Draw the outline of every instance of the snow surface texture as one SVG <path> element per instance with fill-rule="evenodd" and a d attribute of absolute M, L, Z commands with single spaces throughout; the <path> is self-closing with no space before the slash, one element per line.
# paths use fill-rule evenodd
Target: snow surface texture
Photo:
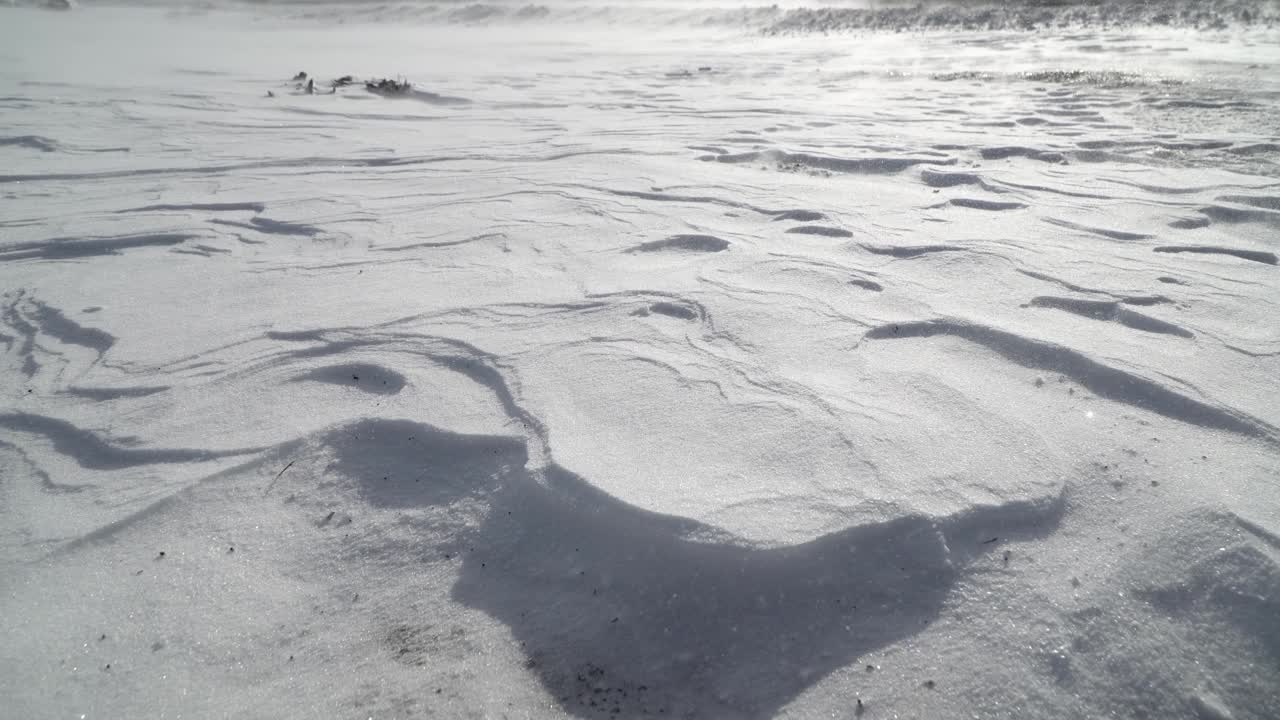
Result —
<path fill-rule="evenodd" d="M 145 8 L 4 9 L 0 19 L 0 611 L 0 697 L 10 717 L 1276 718 L 1280 696 L 1280 39 L 1269 3 L 727 8 L 705 3 L 498 5 L 336 3 Z M 363 82 L 406 79 L 410 90 L 372 93 Z"/>

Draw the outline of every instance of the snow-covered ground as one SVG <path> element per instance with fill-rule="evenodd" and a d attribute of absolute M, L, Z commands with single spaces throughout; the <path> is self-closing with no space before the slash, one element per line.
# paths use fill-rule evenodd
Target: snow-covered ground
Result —
<path fill-rule="evenodd" d="M 743 7 L 692 1 L 638 4 L 303 3 L 0 10 L 0 716 L 30 718 L 633 718 L 1277 718 L 1280 704 L 1280 37 L 1274 5 L 1171 3 L 1167 18 L 1128 6 L 906 9 Z M 411 92 L 380 96 L 362 83 L 384 77 L 409 81 Z"/>

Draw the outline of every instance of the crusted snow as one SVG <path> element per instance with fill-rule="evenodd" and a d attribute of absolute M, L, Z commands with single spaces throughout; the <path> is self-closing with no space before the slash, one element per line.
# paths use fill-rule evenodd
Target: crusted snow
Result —
<path fill-rule="evenodd" d="M 639 6 L 290 3 L 274 7 L 0 9 L 0 376 L 0 696 L 15 717 L 1131 717 L 1270 718 L 1280 706 L 1280 80 L 1272 5 L 1171 3 L 1163 21 L 1149 5 L 885 8 L 734 8 L 675 2 Z M 366 92 L 364 79 L 405 78 L 404 95 Z"/>

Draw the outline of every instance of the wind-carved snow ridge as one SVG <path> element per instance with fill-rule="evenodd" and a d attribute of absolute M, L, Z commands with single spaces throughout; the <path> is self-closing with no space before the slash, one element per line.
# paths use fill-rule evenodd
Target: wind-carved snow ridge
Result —
<path fill-rule="evenodd" d="M 1273 443 L 1280 443 L 1280 430 L 1264 421 L 1187 396 L 1163 384 L 1098 362 L 1080 352 L 989 327 L 950 319 L 884 325 L 870 330 L 865 337 L 872 340 L 944 337 L 955 337 L 981 345 L 1020 365 L 1061 374 L 1075 381 L 1101 397 L 1132 404 L 1155 413 L 1207 428 L 1221 429 L 1263 439 Z"/>
<path fill-rule="evenodd" d="M 520 406 L 494 356 L 464 342 L 448 338 L 399 333 L 375 334 L 337 330 L 332 332 L 320 331 L 272 333 L 270 338 L 292 342 L 320 343 L 306 349 L 283 353 L 267 365 L 278 365 L 294 358 L 337 358 L 356 350 L 373 348 L 393 351 L 399 356 L 406 354 L 415 361 L 431 363 L 464 377 L 491 392 L 511 422 L 519 425 L 525 432 L 527 440 L 533 444 L 531 456 L 535 464 L 548 461 L 546 428 L 540 421 Z M 297 378 L 344 384 L 349 373 L 352 385 L 374 393 L 395 394 L 405 385 L 405 377 L 393 369 L 362 363 L 351 363 L 340 365 L 327 365 Z"/>
<path fill-rule="evenodd" d="M 1053 532 L 1063 509 L 1062 501 L 985 507 L 942 520 L 912 514 L 887 522 L 861 525 L 795 546 L 764 549 L 746 547 L 695 521 L 644 511 L 608 495 L 552 461 L 533 476 L 529 441 L 506 435 L 465 435 L 411 421 L 370 418 L 332 428 L 302 441 L 326 457 L 327 505 L 343 508 L 340 519 L 314 510 L 315 526 L 305 532 L 320 537 L 336 522 L 371 558 L 389 552 L 381 562 L 417 563 L 417 556 L 460 558 L 450 597 L 509 626 L 526 656 L 526 665 L 565 711 L 584 719 L 607 713 L 765 717 L 841 666 L 927 628 L 969 563 L 992 549 L 980 541 L 988 537 L 1035 538 Z M 203 485 L 175 499 L 166 500 L 93 537 L 92 543 L 117 542 L 193 502 Z M 387 658 L 412 666 L 431 661 L 414 624 L 384 628 Z M 408 558 L 354 524 L 393 514 L 416 548 Z M 267 484 L 268 505 L 299 494 L 311 469 L 296 468 Z M 436 517 L 476 518 L 476 524 L 445 534 Z M 469 377 L 493 378 L 470 362 L 442 361 Z M 211 483 L 241 482 L 234 475 L 211 479 Z M 506 386 L 495 381 L 488 388 L 501 397 Z M 281 457 L 296 456 L 297 443 L 290 443 Z"/>
<path fill-rule="evenodd" d="M 103 440 L 93 433 L 76 427 L 68 422 L 57 419 L 22 413 L 0 414 L 0 426 L 12 432 L 24 433 L 46 437 L 57 452 L 71 457 L 82 467 L 90 469 L 115 469 L 147 464 L 199 462 L 232 455 L 246 455 L 256 453 L 260 448 L 230 451 L 216 451 L 185 449 L 148 449 L 121 447 Z"/>
<path fill-rule="evenodd" d="M 1186 338 L 1194 337 L 1193 333 L 1172 323 L 1159 320 L 1121 306 L 1123 301 L 1109 301 L 1041 296 L 1032 299 L 1030 306 L 1061 309 L 1075 314 L 1100 320 L 1117 322 L 1129 327 L 1150 332 L 1168 334 Z"/>
<path fill-rule="evenodd" d="M 81 351 L 87 350 L 93 353 L 94 359 L 81 369 L 86 370 L 101 361 L 106 352 L 115 344 L 116 338 L 105 331 L 81 325 L 65 316 L 61 311 L 38 300 L 25 291 L 19 290 L 0 296 L 0 322 L 16 336 L 4 335 L 11 357 L 20 364 L 21 372 L 29 378 L 41 370 L 42 365 L 61 359 L 64 355 L 47 344 L 38 342 L 43 337 L 64 345 L 70 345 Z"/>
<path fill-rule="evenodd" d="M 64 237 L 35 242 L 26 242 L 7 245 L 0 249 L 0 262 L 34 259 L 69 259 L 118 254 L 123 250 L 156 246 L 167 247 L 179 245 L 198 236 L 184 233 L 164 233 L 97 238 Z"/>
<path fill-rule="evenodd" d="M 793 170 L 803 169 L 856 174 L 889 174 L 896 173 L 917 165 L 952 165 L 956 163 L 955 159 L 892 157 L 846 158 L 821 156 L 808 153 L 792 153 L 774 150 L 707 156 L 703 160 L 730 164 L 765 163 L 774 164 L 782 169 Z"/>
<path fill-rule="evenodd" d="M 597 490 L 578 476 L 553 465 L 547 472 L 548 488 L 517 480 L 494 492 L 487 521 L 470 536 L 453 596 L 509 625 L 547 691 L 569 712 L 578 716 L 662 714 L 765 718 L 823 676 L 877 648 L 907 638 L 934 618 L 969 556 L 952 553 L 949 542 L 970 543 L 980 531 L 1037 536 L 1050 532 L 1056 524 L 1058 504 L 1034 508 L 992 508 L 942 522 L 914 515 L 881 524 L 862 525 L 796 546 L 762 550 L 682 539 L 711 534 L 684 520 L 642 512 Z"/>
<path fill-rule="evenodd" d="M 372 332 L 344 330 L 270 333 L 268 340 L 284 348 L 242 367 L 238 374 L 291 373 L 298 361 L 323 360 L 324 366 L 295 378 L 334 384 L 372 384 L 371 392 L 395 394 L 404 387 L 404 376 L 380 365 L 342 361 L 377 347 L 385 356 L 436 364 L 482 386 L 526 432 L 520 437 L 453 433 L 418 421 L 368 418 L 326 429 L 302 441 L 330 460 L 324 467 L 346 516 L 394 511 L 437 553 L 464 557 L 451 596 L 512 627 L 542 685 L 572 714 L 591 718 L 601 706 L 626 714 L 715 714 L 721 716 L 767 716 L 836 668 L 927 627 L 967 564 L 985 550 L 978 537 L 1041 537 L 1055 529 L 1065 505 L 1057 495 L 1040 502 L 998 503 L 938 519 L 917 514 L 853 527 L 789 547 L 755 548 L 697 521 L 642 510 L 603 492 L 549 457 L 546 425 L 522 408 L 497 358 L 463 342 L 388 329 Z M 22 416 L 0 416 L 7 428 L 49 436 L 58 448 L 89 468 L 205 460 L 208 452 L 116 449 L 58 420 Z M 186 493 L 158 502 L 91 535 L 90 543 L 113 542 L 174 512 L 202 483 Z M 482 518 L 479 525 L 449 535 L 414 514 L 427 508 Z M 704 307 L 657 300 L 647 310 L 690 320 L 706 316 Z M 265 487 L 271 501 L 298 491 L 302 468 L 286 480 L 281 473 Z M 412 633 L 389 632 L 399 661 L 412 661 Z M 298 443 L 290 440 L 268 455 L 296 456 Z M 766 679 L 758 674 L 764 663 L 774 668 Z M 566 615 L 576 618 L 569 633 L 563 628 Z"/>

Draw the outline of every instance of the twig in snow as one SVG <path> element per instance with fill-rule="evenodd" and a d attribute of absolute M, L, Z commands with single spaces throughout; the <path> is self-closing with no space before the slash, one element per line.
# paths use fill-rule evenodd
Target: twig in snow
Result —
<path fill-rule="evenodd" d="M 264 495 L 269 493 L 273 486 L 280 478 L 296 461 L 290 461 L 275 477 L 264 490 Z"/>
<path fill-rule="evenodd" d="M 290 461 L 277 475 L 274 479 L 273 482 L 279 479 L 296 461 Z"/>

